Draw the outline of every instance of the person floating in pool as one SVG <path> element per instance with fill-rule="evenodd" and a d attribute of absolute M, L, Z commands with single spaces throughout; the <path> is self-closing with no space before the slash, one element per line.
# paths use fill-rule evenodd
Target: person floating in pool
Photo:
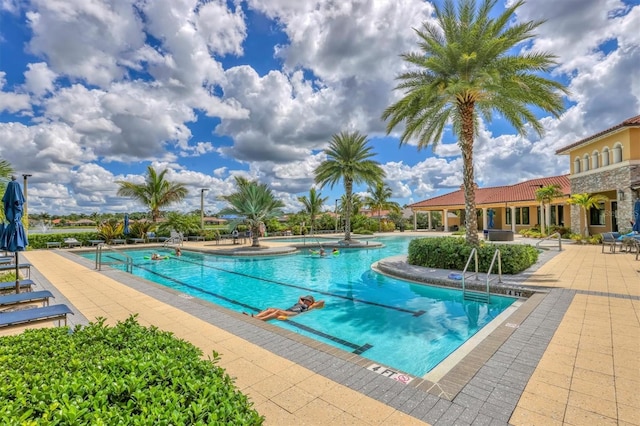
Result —
<path fill-rule="evenodd" d="M 265 321 L 277 318 L 280 319 L 286 319 L 289 317 L 294 316 L 312 309 L 324 307 L 324 301 L 320 301 L 316 302 L 312 295 L 308 295 L 306 296 L 301 296 L 296 304 L 286 309 L 274 308 L 268 308 L 255 315 L 252 316 L 261 320 Z"/>
<path fill-rule="evenodd" d="M 333 255 L 337 255 L 339 254 L 339 250 L 337 248 L 333 248 L 332 253 Z"/>
<path fill-rule="evenodd" d="M 161 260 L 165 258 L 161 256 L 157 253 L 153 253 L 151 257 L 151 260 Z"/>
<path fill-rule="evenodd" d="M 325 250 L 322 248 L 320 248 L 319 253 L 320 256 L 325 256 L 326 254 Z"/>

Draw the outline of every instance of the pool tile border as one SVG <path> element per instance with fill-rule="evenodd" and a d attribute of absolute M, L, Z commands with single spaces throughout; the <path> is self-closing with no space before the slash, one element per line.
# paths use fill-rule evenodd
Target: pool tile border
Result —
<path fill-rule="evenodd" d="M 408 386 L 366 369 L 373 361 L 298 334 L 198 299 L 179 297 L 182 293 L 117 270 L 102 270 L 103 274 L 121 283 L 179 309 L 188 312 L 196 317 L 339 383 L 421 420 L 435 425 L 468 424 L 507 424 L 523 391 L 576 292 L 571 290 L 553 289 L 546 294 L 535 294 L 507 319 L 509 326 L 503 323 L 436 383 L 417 377 Z M 61 252 L 64 257 L 89 268 L 94 268 L 94 263 L 71 253 Z"/>

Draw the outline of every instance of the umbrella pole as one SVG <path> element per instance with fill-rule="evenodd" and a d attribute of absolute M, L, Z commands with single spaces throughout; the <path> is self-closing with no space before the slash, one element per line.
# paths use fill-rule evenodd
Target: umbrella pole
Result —
<path fill-rule="evenodd" d="M 19 273 L 19 268 L 18 251 L 16 251 L 15 254 L 15 265 L 16 271 L 15 269 L 16 277 L 16 282 L 15 287 L 16 285 L 15 291 L 16 289 L 16 294 L 19 294 L 20 292 Z"/>

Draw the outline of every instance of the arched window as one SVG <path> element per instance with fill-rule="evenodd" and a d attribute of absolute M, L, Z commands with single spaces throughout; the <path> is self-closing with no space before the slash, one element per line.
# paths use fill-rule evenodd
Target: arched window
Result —
<path fill-rule="evenodd" d="M 590 170 L 590 156 L 587 154 L 585 154 L 583 160 L 583 169 L 585 172 L 589 170 Z"/>
<path fill-rule="evenodd" d="M 581 171 L 581 162 L 580 158 L 576 158 L 574 161 L 574 173 L 580 173 Z"/>
<path fill-rule="evenodd" d="M 603 149 L 602 156 L 602 166 L 604 167 L 609 165 L 610 163 L 610 154 L 608 146 Z"/>
<path fill-rule="evenodd" d="M 619 143 L 618 143 L 614 146 L 613 151 L 613 164 L 618 163 L 622 161 L 622 145 Z"/>
<path fill-rule="evenodd" d="M 599 168 L 599 155 L 598 151 L 594 151 L 592 154 L 591 163 L 591 167 L 592 169 L 596 169 Z"/>

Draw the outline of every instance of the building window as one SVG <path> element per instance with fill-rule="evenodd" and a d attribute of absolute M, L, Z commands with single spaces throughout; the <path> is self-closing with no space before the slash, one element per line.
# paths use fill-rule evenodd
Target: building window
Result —
<path fill-rule="evenodd" d="M 581 160 L 578 158 L 576 158 L 574 162 L 574 173 L 580 173 L 581 171 Z"/>
<path fill-rule="evenodd" d="M 529 207 L 515 207 L 515 225 L 530 225 L 530 220 L 529 215 L 530 217 Z M 507 207 L 506 212 L 506 224 L 510 225 L 512 224 L 511 209 Z"/>
<path fill-rule="evenodd" d="M 524 207 L 521 209 L 522 217 L 522 224 L 524 225 L 528 225 L 530 224 L 529 213 L 529 207 Z"/>
<path fill-rule="evenodd" d="M 599 154 L 596 150 L 592 155 L 592 169 L 596 169 L 599 168 Z"/>
<path fill-rule="evenodd" d="M 602 166 L 608 166 L 610 162 L 610 153 L 608 148 L 604 148 L 603 150 L 602 157 Z"/>
<path fill-rule="evenodd" d="M 599 203 L 598 207 L 592 207 L 590 210 L 590 225 L 595 226 L 605 226 L 605 210 L 604 203 Z"/>
<path fill-rule="evenodd" d="M 620 163 L 622 160 L 622 146 L 619 144 L 617 144 L 613 149 L 613 163 Z"/>

